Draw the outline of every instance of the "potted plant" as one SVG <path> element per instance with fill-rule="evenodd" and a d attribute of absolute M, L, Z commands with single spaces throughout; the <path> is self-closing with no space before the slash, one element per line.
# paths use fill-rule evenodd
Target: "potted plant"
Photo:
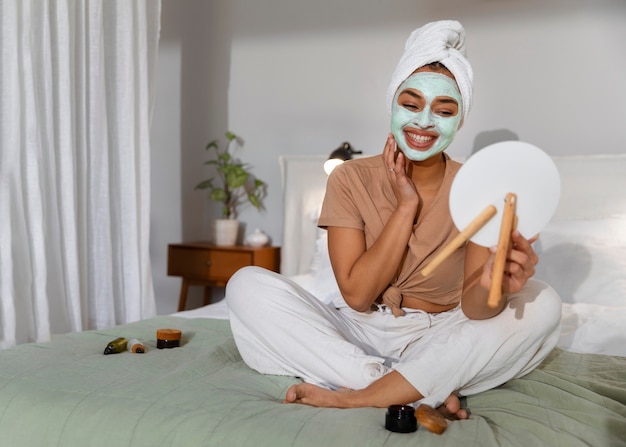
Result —
<path fill-rule="evenodd" d="M 208 199 L 221 203 L 222 207 L 221 212 L 223 218 L 214 220 L 214 244 L 219 245 L 235 245 L 239 226 L 238 218 L 239 212 L 245 205 L 251 205 L 259 211 L 263 210 L 263 201 L 267 192 L 267 184 L 251 174 L 249 164 L 245 163 L 234 157 L 230 150 L 231 144 L 238 139 L 237 135 L 227 130 L 225 134 L 227 141 L 226 146 L 220 150 L 219 140 L 215 139 L 207 144 L 206 151 L 215 151 L 215 157 L 208 160 L 205 164 L 214 166 L 217 173 L 217 177 L 212 177 L 197 184 L 195 189 L 208 190 Z"/>

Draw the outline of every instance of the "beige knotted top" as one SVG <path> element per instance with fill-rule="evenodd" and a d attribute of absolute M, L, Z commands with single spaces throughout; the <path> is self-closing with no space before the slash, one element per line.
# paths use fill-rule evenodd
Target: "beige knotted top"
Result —
<path fill-rule="evenodd" d="M 424 278 L 419 272 L 460 232 L 455 226 L 450 215 L 448 201 L 452 180 L 462 165 L 445 155 L 446 161 L 444 179 L 438 193 L 429 209 L 419 216 L 406 248 L 406 253 L 395 278 L 379 299 L 391 308 L 395 316 L 403 315 L 402 302 L 404 297 L 412 297 L 443 306 L 460 302 L 463 283 L 463 268 L 466 244 L 458 249 L 441 264 L 433 273 Z M 328 180 L 326 192 L 318 224 L 322 229 L 332 226 L 354 228 L 364 231 L 367 248 L 371 247 L 380 235 L 386 223 L 397 205 L 397 201 L 388 179 L 388 172 L 381 155 L 351 160 L 335 168 Z"/>

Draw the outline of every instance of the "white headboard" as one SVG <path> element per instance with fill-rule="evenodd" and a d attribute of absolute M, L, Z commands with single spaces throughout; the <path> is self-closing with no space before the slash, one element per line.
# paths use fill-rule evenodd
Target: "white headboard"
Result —
<path fill-rule="evenodd" d="M 563 156 L 553 157 L 561 177 L 562 184 L 560 201 L 554 219 L 568 218 L 573 219 L 586 219 L 617 216 L 626 216 L 626 154 Z"/>
<path fill-rule="evenodd" d="M 317 222 L 326 187 L 327 176 L 323 169 L 323 164 L 328 156 L 318 155 L 284 155 L 279 158 L 282 176 L 284 213 L 283 222 L 283 242 L 281 250 L 281 273 L 290 276 L 304 273 L 308 271 L 314 253 L 315 243 L 318 233 Z"/>
<path fill-rule="evenodd" d="M 322 155 L 285 155 L 280 158 L 284 192 L 284 225 L 281 272 L 289 276 L 306 273 L 310 265 L 315 248 L 315 241 L 319 233 L 316 224 L 324 194 L 327 177 L 322 167 L 326 157 Z M 553 157 L 561 176 L 561 198 L 553 220 L 564 219 L 592 219 L 621 216 L 626 220 L 626 154 L 608 155 L 564 156 Z"/>

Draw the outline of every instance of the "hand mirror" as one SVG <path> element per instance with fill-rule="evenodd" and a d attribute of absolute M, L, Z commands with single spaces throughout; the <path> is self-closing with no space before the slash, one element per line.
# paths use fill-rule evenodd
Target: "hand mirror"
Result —
<path fill-rule="evenodd" d="M 507 193 L 514 193 L 517 197 L 516 209 L 517 221 L 516 227 L 525 238 L 530 238 L 539 233 L 554 215 L 559 201 L 561 186 L 559 173 L 552 159 L 543 151 L 528 143 L 517 141 L 506 141 L 490 145 L 480 150 L 469 158 L 460 169 L 453 182 L 450 193 L 449 202 L 450 210 L 454 224 L 460 231 L 467 227 L 488 205 L 496 206 L 497 214 L 486 223 L 469 240 L 482 246 L 497 246 L 505 201 Z"/>

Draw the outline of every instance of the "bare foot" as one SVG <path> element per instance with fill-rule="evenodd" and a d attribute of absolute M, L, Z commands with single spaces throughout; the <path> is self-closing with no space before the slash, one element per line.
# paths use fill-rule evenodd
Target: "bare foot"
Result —
<path fill-rule="evenodd" d="M 331 390 L 307 383 L 300 383 L 302 384 L 293 385 L 288 389 L 283 403 L 297 403 L 320 407 L 348 408 L 349 406 L 346 396 L 354 390 L 346 388 L 342 388 L 335 391 Z"/>
<path fill-rule="evenodd" d="M 468 419 L 469 415 L 467 410 L 462 408 L 461 409 L 460 400 L 455 394 L 451 394 L 444 402 L 444 403 L 436 409 L 447 419 L 454 420 Z"/>

